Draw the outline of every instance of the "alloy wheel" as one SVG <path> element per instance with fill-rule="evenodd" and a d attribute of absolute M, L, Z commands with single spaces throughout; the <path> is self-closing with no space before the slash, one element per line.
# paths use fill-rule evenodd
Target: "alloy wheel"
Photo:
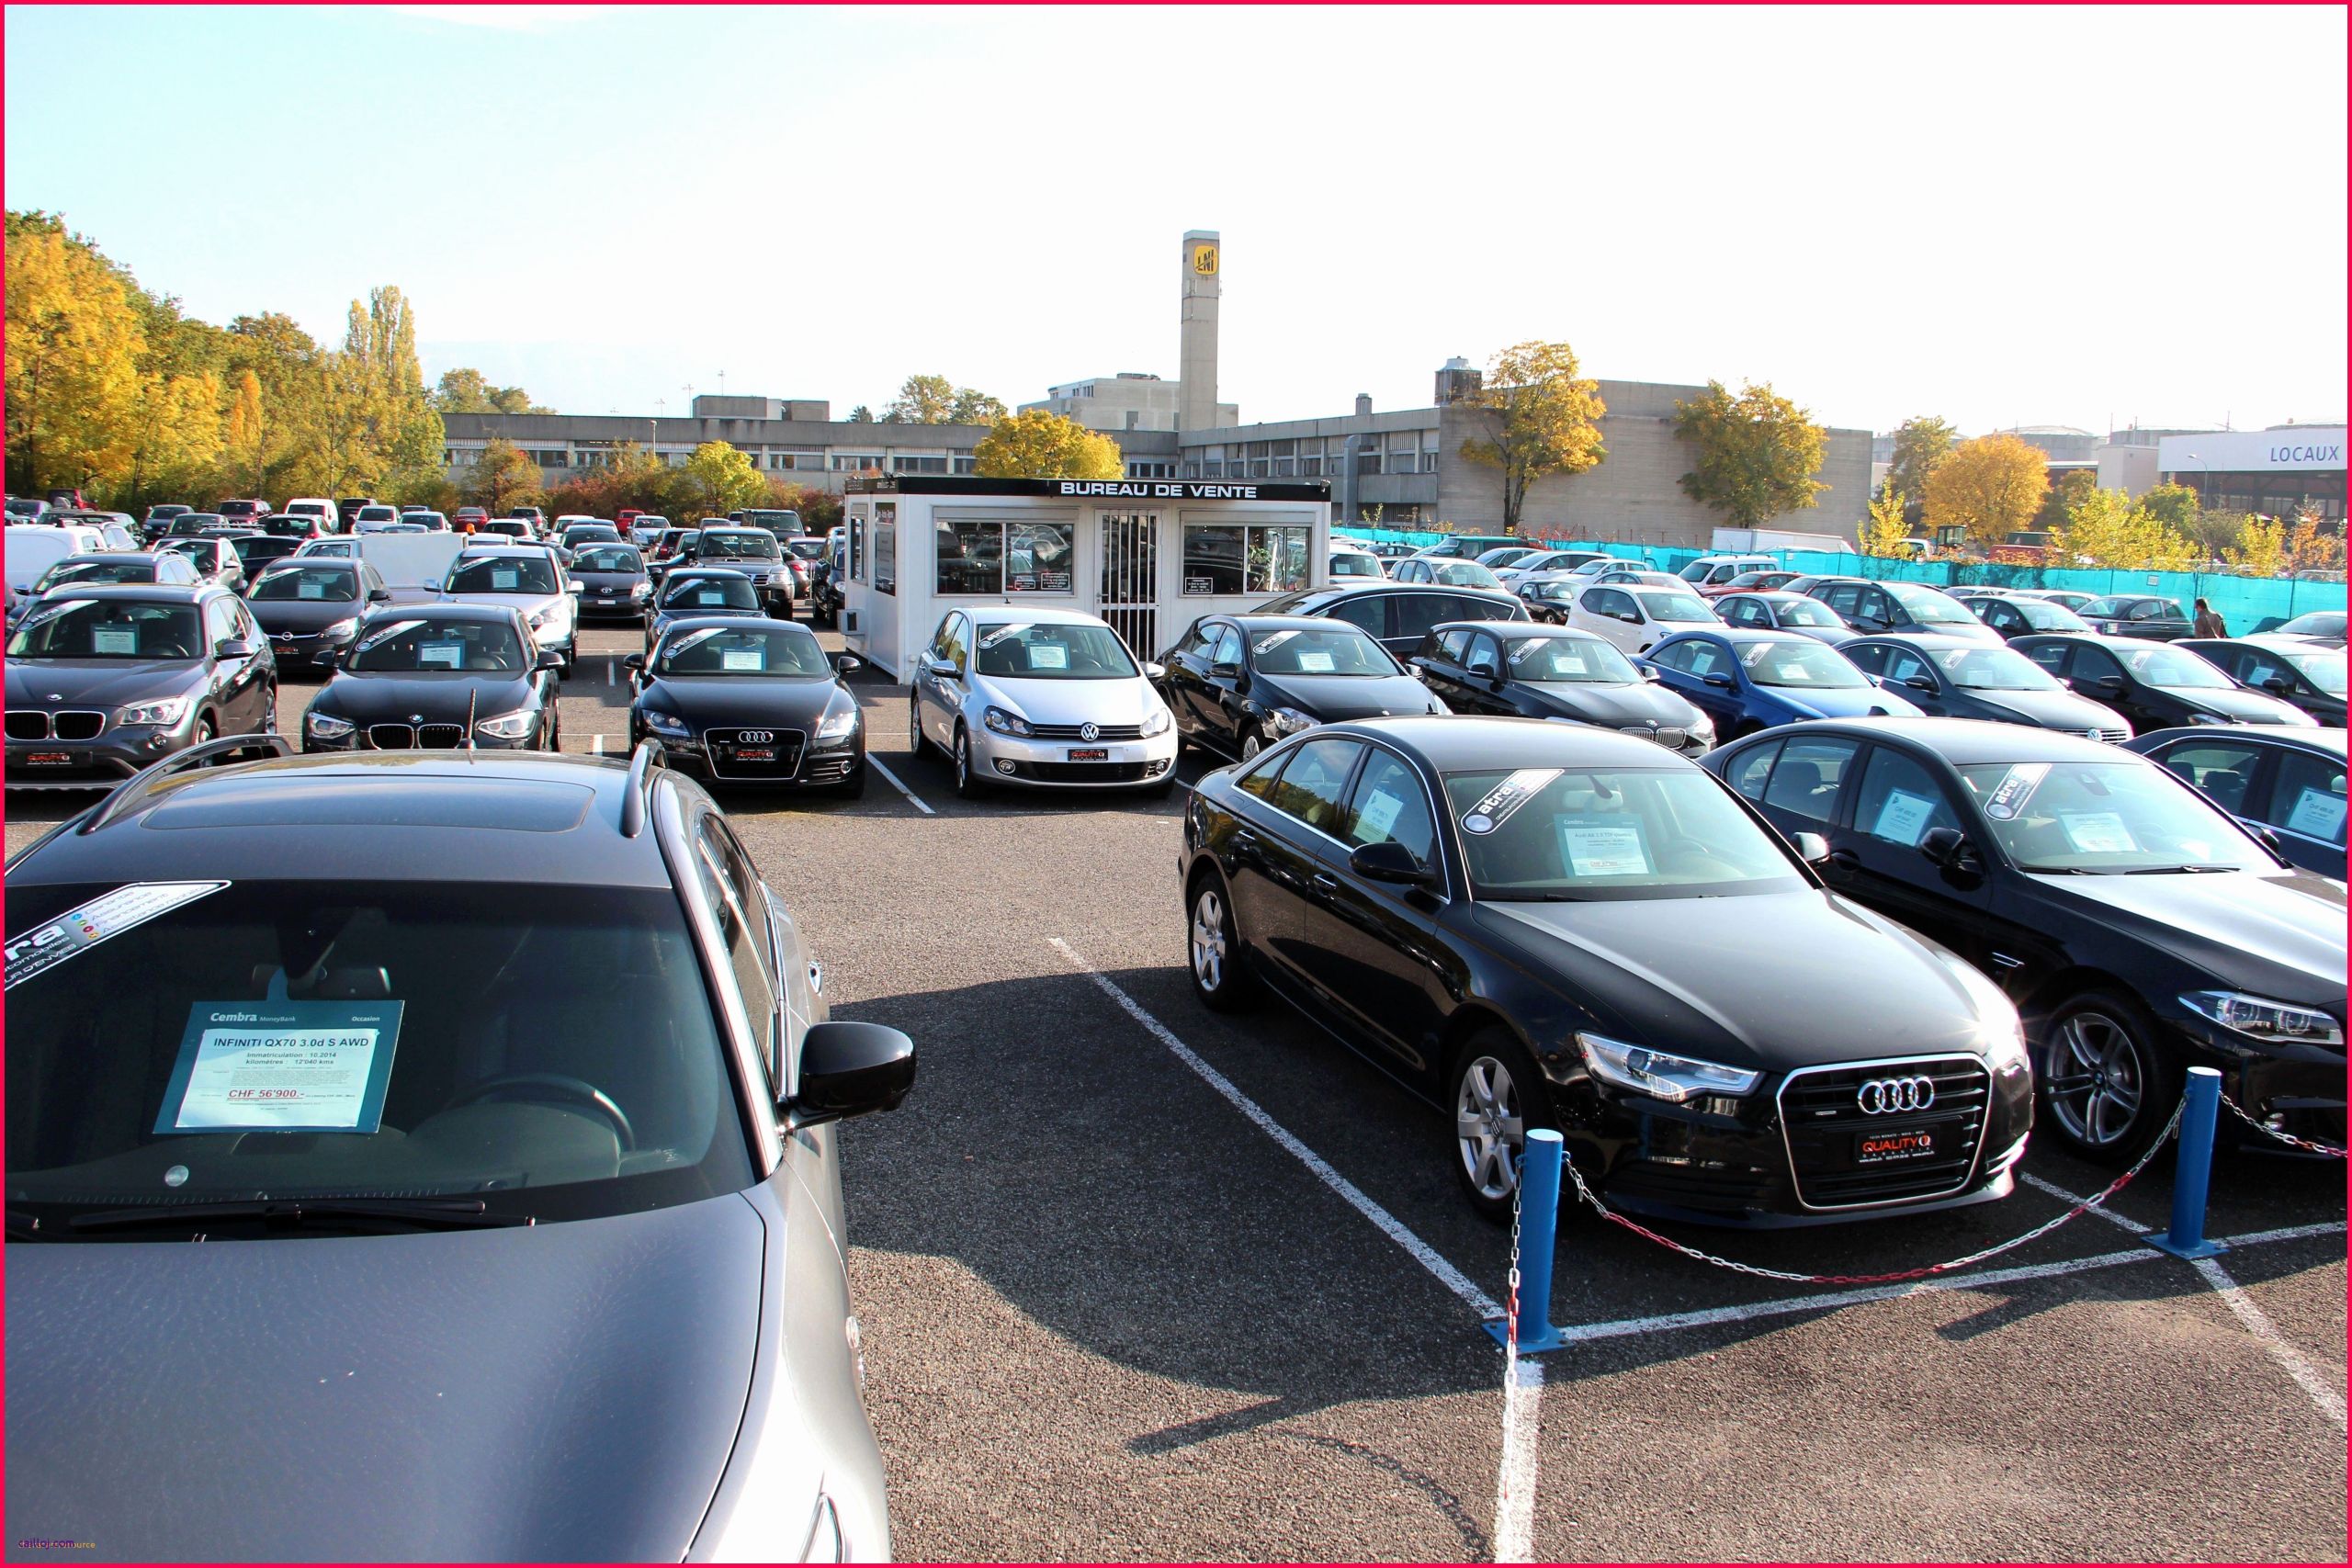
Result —
<path fill-rule="evenodd" d="M 1466 1064 L 1458 1081 L 1456 1113 L 1458 1149 L 1471 1186 L 1484 1198 L 1498 1201 L 1510 1198 L 1516 1186 L 1515 1158 L 1525 1140 L 1518 1090 L 1505 1064 L 1491 1055 L 1478 1055 Z"/>
<path fill-rule="evenodd" d="M 1195 977 L 1204 991 L 1215 994 L 1225 984 L 1227 957 L 1224 906 L 1216 887 L 1204 887 L 1196 900 L 1191 932 L 1191 954 Z"/>
<path fill-rule="evenodd" d="M 956 780 L 959 790 L 969 786 L 971 767 L 968 739 L 960 730 L 956 738 L 954 754 L 954 766 Z"/>
<path fill-rule="evenodd" d="M 2138 1043 L 2126 1025 L 2103 1011 L 2087 1010 L 2070 1014 L 2057 1028 L 2049 1052 L 2044 1081 L 2047 1102 L 2067 1134 L 2088 1147 L 2107 1147 L 2131 1136 L 2139 1118 L 2149 1075 Z"/>
<path fill-rule="evenodd" d="M 1262 740 L 1254 729 L 1248 732 L 1243 736 L 1240 753 L 1241 759 L 1244 762 L 1253 761 L 1263 750 Z"/>

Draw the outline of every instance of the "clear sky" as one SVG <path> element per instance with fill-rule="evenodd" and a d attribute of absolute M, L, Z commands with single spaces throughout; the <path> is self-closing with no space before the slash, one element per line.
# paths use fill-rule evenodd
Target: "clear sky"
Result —
<path fill-rule="evenodd" d="M 1384 408 L 1427 406 L 1435 367 L 1529 338 L 1566 338 L 1593 376 L 1640 380 L 1768 379 L 1831 424 L 1879 428 L 1933 412 L 1973 432 L 2018 423 L 2259 425 L 2346 414 L 2346 32 L 2344 9 L 1827 10 L 1018 9 L 831 10 L 416 6 L 375 10 L 8 7 L 6 17 L 6 201 L 60 212 L 141 277 L 209 320 L 279 309 L 334 343 L 351 298 L 394 282 L 415 300 L 427 376 L 467 363 L 567 412 L 684 412 L 688 387 L 882 405 L 906 374 L 936 371 L 1017 403 L 1081 376 L 1176 369 L 1180 234 L 1218 229 L 1226 245 L 1219 395 L 1254 420 L 1345 412 L 1360 390 Z"/>

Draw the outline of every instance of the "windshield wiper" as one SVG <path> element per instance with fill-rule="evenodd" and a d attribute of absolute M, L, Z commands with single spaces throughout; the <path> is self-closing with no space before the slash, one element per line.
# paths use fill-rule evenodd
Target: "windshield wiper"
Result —
<path fill-rule="evenodd" d="M 2127 875 L 2166 874 L 2229 872 L 2239 868 L 2215 864 L 2188 864 L 2179 865 L 2133 868 L 2119 874 Z"/>
<path fill-rule="evenodd" d="M 536 1224 L 535 1216 L 492 1211 L 480 1200 L 414 1200 L 329 1198 L 239 1201 L 196 1204 L 148 1206 L 80 1213 L 67 1223 L 75 1231 L 192 1228 L 205 1221 L 257 1221 L 266 1225 L 302 1226 L 322 1221 L 330 1228 L 356 1221 L 418 1229 L 468 1229 Z"/>
<path fill-rule="evenodd" d="M 2109 873 L 2076 866 L 2022 864 L 2017 868 L 2023 873 L 2034 874 L 2064 874 L 2089 875 L 2110 874 Z"/>

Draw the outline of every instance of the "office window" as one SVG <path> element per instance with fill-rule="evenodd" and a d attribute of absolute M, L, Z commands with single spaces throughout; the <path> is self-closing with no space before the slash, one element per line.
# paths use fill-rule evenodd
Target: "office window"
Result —
<path fill-rule="evenodd" d="M 976 473 L 976 457 L 959 456 L 953 459 L 953 472 L 958 475 L 971 475 Z"/>
<path fill-rule="evenodd" d="M 894 470 L 899 473 L 927 473 L 944 474 L 949 471 L 949 459 L 943 456 L 910 456 L 900 455 L 893 458 Z"/>
<path fill-rule="evenodd" d="M 937 594 L 1067 593 L 1073 592 L 1073 527 L 1069 524 L 943 521 L 935 525 Z"/>
<path fill-rule="evenodd" d="M 1285 457 L 1272 459 L 1272 475 L 1277 478 L 1285 478 L 1292 477 L 1295 471 L 1296 458 Z"/>
<path fill-rule="evenodd" d="M 856 472 L 867 469 L 880 470 L 882 460 L 878 455 L 848 454 L 836 452 L 831 455 L 830 467 L 833 472 Z"/>
<path fill-rule="evenodd" d="M 1250 460 L 1249 471 L 1251 478 L 1267 478 L 1270 473 L 1270 460 L 1263 457 L 1257 457 Z"/>
<path fill-rule="evenodd" d="M 1205 477 L 1211 479 L 1218 479 L 1223 477 L 1224 465 L 1220 459 L 1212 458 L 1204 460 L 1201 467 Z"/>
<path fill-rule="evenodd" d="M 1192 596 L 1290 592 L 1306 587 L 1309 576 L 1307 556 L 1311 529 L 1298 525 L 1187 524 L 1183 528 L 1182 594 Z"/>
<path fill-rule="evenodd" d="M 875 506 L 874 540 L 874 586 L 877 593 L 895 595 L 897 555 L 897 524 L 895 502 L 877 502 Z"/>
<path fill-rule="evenodd" d="M 1323 457 L 1318 455 L 1302 456 L 1297 460 L 1297 472 L 1302 477 L 1320 477 L 1323 470 Z"/>

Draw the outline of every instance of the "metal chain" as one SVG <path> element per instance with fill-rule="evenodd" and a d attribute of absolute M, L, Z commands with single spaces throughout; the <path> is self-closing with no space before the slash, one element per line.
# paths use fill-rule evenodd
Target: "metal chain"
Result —
<path fill-rule="evenodd" d="M 1523 1184 L 1518 1176 L 1523 1172 L 1523 1158 L 1520 1163 L 1522 1170 L 1514 1177 L 1507 1300 L 1505 1346 L 1507 1356 L 1515 1359 L 1521 1279 L 1521 1201 Z"/>
<path fill-rule="evenodd" d="M 2101 1191 L 2055 1217 L 2014 1238 L 1945 1262 L 1911 1269 L 1868 1275 L 1815 1274 L 1769 1269 L 1704 1252 L 1651 1230 L 1602 1204 L 1588 1187 L 1573 1161 L 1565 1162 L 1580 1198 L 1604 1218 L 1690 1259 L 1753 1276 L 1794 1283 L 1855 1285 L 1896 1282 L 1933 1277 L 1976 1264 L 2040 1238 L 2091 1209 L 2101 1206 L 2140 1174 L 2176 1133 L 2186 1106 L 2185 1096 L 2161 1134 L 2131 1168 Z"/>
<path fill-rule="evenodd" d="M 2326 1156 L 2340 1158 L 2346 1157 L 2347 1149 L 2301 1138 L 2274 1129 L 2260 1122 L 2223 1093 L 2220 1102 L 2242 1121 L 2257 1131 L 2280 1143 Z"/>

